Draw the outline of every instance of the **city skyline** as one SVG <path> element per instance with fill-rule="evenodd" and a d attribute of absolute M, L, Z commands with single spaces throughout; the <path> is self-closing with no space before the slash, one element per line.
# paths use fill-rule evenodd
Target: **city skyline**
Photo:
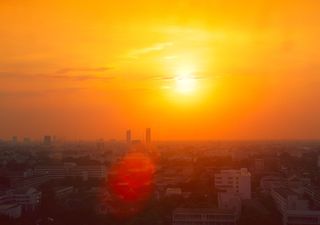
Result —
<path fill-rule="evenodd" d="M 34 0 L 0 0 L 0 225 L 320 225 L 320 0 L 241 0 L 233 1 L 211 0 L 56 0 L 52 1 Z"/>
<path fill-rule="evenodd" d="M 155 137 L 160 140 L 209 140 L 258 139 L 262 140 L 285 139 L 320 139 L 320 132 L 319 77 L 319 15 L 320 3 L 316 1 L 238 1 L 231 4 L 219 1 L 153 1 L 139 0 L 134 3 L 118 1 L 106 2 L 95 0 L 89 3 L 84 1 L 56 1 L 51 4 L 34 0 L 20 2 L 4 0 L 0 4 L 0 44 L 1 48 L 0 67 L 0 137 L 9 138 L 13 136 L 41 137 L 47 133 L 70 139 L 122 138 L 124 130 L 130 127 L 139 131 L 151 126 L 155 131 Z"/>

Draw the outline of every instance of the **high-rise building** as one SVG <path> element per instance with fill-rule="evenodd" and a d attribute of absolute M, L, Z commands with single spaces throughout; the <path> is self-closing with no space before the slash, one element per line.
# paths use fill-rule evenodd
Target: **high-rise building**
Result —
<path fill-rule="evenodd" d="M 146 131 L 146 143 L 149 144 L 151 143 L 151 128 L 147 128 Z"/>
<path fill-rule="evenodd" d="M 50 145 L 52 140 L 51 141 L 51 136 L 47 136 L 49 135 L 45 136 L 44 137 L 44 141 L 43 139 L 44 144 L 49 145 Z"/>
<path fill-rule="evenodd" d="M 128 145 L 131 144 L 131 130 L 127 130 L 126 133 L 126 142 Z"/>

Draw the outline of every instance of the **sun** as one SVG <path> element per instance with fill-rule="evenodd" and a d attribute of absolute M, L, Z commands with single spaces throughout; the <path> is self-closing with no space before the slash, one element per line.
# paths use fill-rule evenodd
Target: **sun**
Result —
<path fill-rule="evenodd" d="M 178 74 L 175 79 L 176 83 L 176 90 L 178 93 L 185 94 L 192 94 L 196 90 L 197 82 L 191 71 L 185 71 Z"/>

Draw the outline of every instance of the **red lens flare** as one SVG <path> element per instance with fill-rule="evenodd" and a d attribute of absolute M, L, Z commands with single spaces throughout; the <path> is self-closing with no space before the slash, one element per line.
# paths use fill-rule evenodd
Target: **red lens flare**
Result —
<path fill-rule="evenodd" d="M 115 215 L 128 216 L 136 213 L 141 210 L 152 193 L 153 187 L 153 178 L 155 167 L 153 162 L 148 155 L 138 152 L 133 152 L 127 154 L 122 160 L 113 166 L 110 172 L 108 182 L 109 190 L 111 194 L 113 199 L 112 210 Z"/>

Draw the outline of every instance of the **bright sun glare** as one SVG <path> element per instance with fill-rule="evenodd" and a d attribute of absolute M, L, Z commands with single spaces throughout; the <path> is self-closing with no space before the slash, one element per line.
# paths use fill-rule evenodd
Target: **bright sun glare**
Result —
<path fill-rule="evenodd" d="M 194 92 L 196 88 L 196 80 L 193 75 L 192 72 L 193 71 L 182 71 L 178 73 L 176 79 L 176 91 L 182 94 L 190 94 Z"/>

